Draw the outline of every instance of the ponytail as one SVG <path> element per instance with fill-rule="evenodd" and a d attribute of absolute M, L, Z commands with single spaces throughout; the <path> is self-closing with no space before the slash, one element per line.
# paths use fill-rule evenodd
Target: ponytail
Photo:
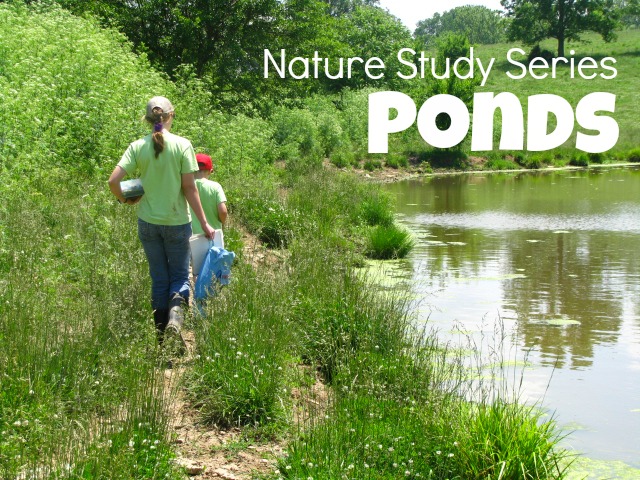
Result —
<path fill-rule="evenodd" d="M 145 117 L 148 122 L 153 124 L 153 130 L 152 137 L 154 146 L 155 158 L 158 158 L 159 154 L 164 150 L 163 125 L 163 120 L 168 117 L 169 113 L 163 113 L 162 109 L 158 107 L 153 109 L 153 113 L 151 117 Z"/>

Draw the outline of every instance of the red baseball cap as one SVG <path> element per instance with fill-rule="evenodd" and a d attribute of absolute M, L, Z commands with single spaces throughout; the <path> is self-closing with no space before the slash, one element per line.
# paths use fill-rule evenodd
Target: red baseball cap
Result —
<path fill-rule="evenodd" d="M 204 170 L 209 171 L 213 170 L 211 157 L 205 154 L 200 153 L 196 155 L 196 159 L 199 167 L 199 170 Z"/>

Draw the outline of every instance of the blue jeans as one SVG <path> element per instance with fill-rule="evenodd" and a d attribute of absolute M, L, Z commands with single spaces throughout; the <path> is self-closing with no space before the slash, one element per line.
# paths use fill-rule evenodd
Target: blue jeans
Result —
<path fill-rule="evenodd" d="M 170 300 L 177 292 L 188 302 L 190 291 L 189 275 L 190 255 L 190 249 L 189 240 L 192 233 L 191 223 L 175 226 L 171 226 L 151 224 L 138 218 L 138 235 L 146 255 L 149 265 L 149 270 L 152 282 L 152 306 L 153 310 L 162 309 L 168 309 Z"/>

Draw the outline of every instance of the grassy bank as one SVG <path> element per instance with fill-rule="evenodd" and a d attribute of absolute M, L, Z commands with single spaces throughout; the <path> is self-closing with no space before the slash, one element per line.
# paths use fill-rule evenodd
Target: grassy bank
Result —
<path fill-rule="evenodd" d="M 357 149 L 366 135 L 361 131 L 366 91 L 345 94 L 339 115 L 328 99 L 311 99 L 307 110 L 276 112 L 271 120 L 225 115 L 207 108 L 207 94 L 196 78 L 183 78 L 174 84 L 152 70 L 144 58 L 134 56 L 122 36 L 52 7 L 0 5 L 0 44 L 3 48 L 0 93 L 7 101 L 0 110 L 2 203 L 0 217 L 0 472 L 1 478 L 185 478 L 173 460 L 176 450 L 169 431 L 174 385 L 167 385 L 157 351 L 151 319 L 147 266 L 135 232 L 135 209 L 115 204 L 106 187 L 106 177 L 128 143 L 145 131 L 137 120 L 147 98 L 161 89 L 169 98 L 177 97 L 175 131 L 192 139 L 197 150 L 214 154 L 236 227 L 225 233 L 230 248 L 241 250 L 239 230 L 247 230 L 279 254 L 280 261 L 257 265 L 244 255 L 233 269 L 233 283 L 206 304 L 202 316 L 191 310 L 188 325 L 195 333 L 196 349 L 180 386 L 206 425 L 239 426 L 251 441 L 282 438 L 287 449 L 277 475 L 289 478 L 563 478 L 554 422 L 543 422 L 535 411 L 493 391 L 472 392 L 459 362 L 432 338 L 414 329 L 401 294 L 379 292 L 357 270 L 365 255 L 377 251 L 374 231 L 394 226 L 391 202 L 374 187 L 341 172 L 323 170 L 319 161 L 335 149 Z M 317 379 L 327 388 L 328 401 L 318 409 L 300 400 Z"/>

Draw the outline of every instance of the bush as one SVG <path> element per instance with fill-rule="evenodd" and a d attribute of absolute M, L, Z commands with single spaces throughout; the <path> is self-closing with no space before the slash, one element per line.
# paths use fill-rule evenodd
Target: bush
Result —
<path fill-rule="evenodd" d="M 384 259 L 403 258 L 411 251 L 414 246 L 414 240 L 409 232 L 394 225 L 387 226 L 383 225 L 379 225 L 369 232 L 366 254 L 369 258 L 378 259 Z"/>
<path fill-rule="evenodd" d="M 421 152 L 418 156 L 418 158 L 421 162 L 428 161 L 433 168 L 451 168 L 465 170 L 469 168 L 468 156 L 463 152 L 459 150 L 430 150 L 432 151 Z"/>
<path fill-rule="evenodd" d="M 382 167 L 382 162 L 379 160 L 366 159 L 364 163 L 363 168 L 368 171 L 373 171 L 376 169 L 381 169 Z"/>
<path fill-rule="evenodd" d="M 604 153 L 599 152 L 597 153 L 589 153 L 588 156 L 588 161 L 591 163 L 598 164 L 602 164 L 605 162 L 606 158 L 604 154 Z"/>
<path fill-rule="evenodd" d="M 589 164 L 589 158 L 586 153 L 578 152 L 576 152 L 572 157 L 569 162 L 569 165 L 574 166 L 583 167 L 587 167 Z"/>
<path fill-rule="evenodd" d="M 389 154 L 386 158 L 385 162 L 387 167 L 393 168 L 397 168 L 402 167 L 406 168 L 409 164 L 407 155 L 397 154 Z"/>
<path fill-rule="evenodd" d="M 353 152 L 349 150 L 339 150 L 331 154 L 330 162 L 338 168 L 345 168 L 354 164 L 355 156 Z"/>
<path fill-rule="evenodd" d="M 639 148 L 635 148 L 631 150 L 627 153 L 627 160 L 630 162 L 640 162 L 640 146 Z"/>
<path fill-rule="evenodd" d="M 271 120 L 273 128 L 273 138 L 276 143 L 281 146 L 292 146 L 291 152 L 297 152 L 300 156 L 305 157 L 320 158 L 322 147 L 320 143 L 318 129 L 314 115 L 309 110 L 303 109 L 292 109 L 281 107 L 274 114 Z M 292 158 L 285 158 L 286 161 Z"/>

